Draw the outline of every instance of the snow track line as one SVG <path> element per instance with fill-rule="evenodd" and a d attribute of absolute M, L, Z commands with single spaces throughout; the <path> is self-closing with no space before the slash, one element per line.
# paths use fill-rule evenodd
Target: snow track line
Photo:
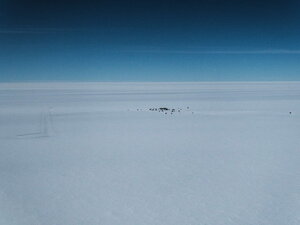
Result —
<path fill-rule="evenodd" d="M 53 126 L 53 120 L 51 112 L 48 109 L 47 112 L 41 112 L 39 122 L 39 127 L 37 132 L 33 132 L 20 134 L 17 135 L 17 138 L 44 138 L 53 136 L 51 134 L 51 133 L 55 133 L 57 132 L 51 132 L 52 130 L 54 131 Z"/>

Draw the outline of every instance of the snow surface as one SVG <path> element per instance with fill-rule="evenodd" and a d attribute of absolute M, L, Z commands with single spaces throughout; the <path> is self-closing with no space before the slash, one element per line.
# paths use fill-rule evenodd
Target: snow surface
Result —
<path fill-rule="evenodd" d="M 300 83 L 295 82 L 269 83 L 4 83 L 0 84 L 0 225 L 30 225 L 189 225 L 300 225 Z M 183 109 L 172 114 L 148 110 L 160 107 Z"/>

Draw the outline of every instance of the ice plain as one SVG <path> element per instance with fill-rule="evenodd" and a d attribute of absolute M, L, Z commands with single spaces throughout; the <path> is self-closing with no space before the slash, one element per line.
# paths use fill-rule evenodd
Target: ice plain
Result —
<path fill-rule="evenodd" d="M 0 83 L 0 224 L 12 225 L 144 225 L 300 225 L 300 82 L 240 82 L 208 83 Z M 149 108 L 167 107 L 177 109 L 173 114 L 148 110 Z"/>

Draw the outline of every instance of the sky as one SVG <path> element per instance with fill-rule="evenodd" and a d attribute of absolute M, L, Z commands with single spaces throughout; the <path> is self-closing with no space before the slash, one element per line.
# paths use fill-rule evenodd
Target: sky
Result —
<path fill-rule="evenodd" d="M 82 1 L 50 0 L 38 1 L 30 0 L 0 0 L 0 82 L 29 81 L 174 81 L 289 81 L 300 80 L 300 1 L 294 0 L 207 0 L 201 1 L 153 0 L 149 1 L 137 0 Z"/>

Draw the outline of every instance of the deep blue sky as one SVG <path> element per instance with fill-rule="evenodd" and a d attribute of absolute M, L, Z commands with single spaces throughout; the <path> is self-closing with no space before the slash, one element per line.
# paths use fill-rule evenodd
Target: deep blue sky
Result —
<path fill-rule="evenodd" d="M 112 1 L 63 1 L 48 0 L 42 1 L 0 0 L 0 81 L 129 81 L 257 81 L 300 80 L 300 1 L 292 0 L 247 0 L 163 1 L 152 0 Z"/>

